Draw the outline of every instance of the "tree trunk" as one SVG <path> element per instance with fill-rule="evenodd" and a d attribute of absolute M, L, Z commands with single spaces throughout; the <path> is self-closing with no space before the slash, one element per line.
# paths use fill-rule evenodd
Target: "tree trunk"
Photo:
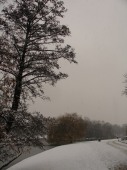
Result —
<path fill-rule="evenodd" d="M 20 60 L 19 66 L 20 68 L 19 67 L 19 72 L 16 78 L 16 83 L 14 91 L 14 95 L 13 99 L 12 106 L 11 110 L 13 111 L 17 111 L 19 106 L 21 93 L 22 91 L 22 78 L 24 67 L 25 56 L 27 48 L 28 38 L 29 33 L 30 29 L 30 25 L 31 24 L 27 23 L 27 30 L 25 42 L 23 51 L 22 56 Z M 8 118 L 6 129 L 7 133 L 11 132 L 10 131 L 15 118 L 14 115 L 13 116 L 11 112 Z"/>
<path fill-rule="evenodd" d="M 14 90 L 14 94 L 12 106 L 11 111 L 17 111 L 19 106 L 20 99 L 22 88 L 22 72 L 19 72 L 19 75 L 17 76 L 16 85 Z M 15 118 L 14 119 L 14 115 L 10 112 L 7 122 L 6 128 L 6 132 L 9 133 L 10 131 Z"/>
<path fill-rule="evenodd" d="M 22 89 L 22 73 L 21 71 L 17 77 L 15 89 L 14 94 L 12 106 L 11 110 L 16 111 L 18 110 L 20 99 L 20 97 Z"/>

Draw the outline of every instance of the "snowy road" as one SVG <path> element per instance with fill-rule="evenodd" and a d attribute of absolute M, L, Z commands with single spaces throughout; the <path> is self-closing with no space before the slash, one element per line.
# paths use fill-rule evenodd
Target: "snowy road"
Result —
<path fill-rule="evenodd" d="M 113 140 L 109 141 L 106 143 L 120 150 L 126 154 L 127 154 L 127 144 L 121 142 L 117 140 Z"/>
<path fill-rule="evenodd" d="M 127 164 L 127 148 L 126 144 L 122 144 L 116 141 L 110 140 L 108 141 L 104 141 L 100 142 L 96 141 L 90 142 L 84 142 L 57 147 L 34 156 L 25 160 L 8 169 L 9 170 L 106 170 L 113 169 L 113 167 L 119 164 Z"/>

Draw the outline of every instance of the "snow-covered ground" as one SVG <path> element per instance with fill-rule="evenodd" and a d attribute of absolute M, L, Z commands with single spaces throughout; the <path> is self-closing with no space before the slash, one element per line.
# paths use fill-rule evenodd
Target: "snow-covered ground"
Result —
<path fill-rule="evenodd" d="M 124 141 L 120 141 L 123 143 L 127 144 L 127 140 L 122 140 Z"/>
<path fill-rule="evenodd" d="M 121 147 L 121 143 L 114 141 L 110 140 L 112 141 L 102 141 L 100 142 L 96 141 L 88 142 L 84 142 L 67 145 L 57 147 L 44 152 L 31 157 L 26 159 L 10 168 L 7 170 L 108 170 L 119 164 L 127 164 L 127 147 L 124 143 Z"/>

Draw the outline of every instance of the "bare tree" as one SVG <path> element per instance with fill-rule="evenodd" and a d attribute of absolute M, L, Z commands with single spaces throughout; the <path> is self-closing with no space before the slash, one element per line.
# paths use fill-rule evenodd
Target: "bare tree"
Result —
<path fill-rule="evenodd" d="M 26 100 L 31 99 L 38 96 L 44 98 L 43 83 L 48 83 L 54 85 L 58 80 L 66 78 L 68 75 L 59 71 L 60 67 L 59 64 L 59 60 L 62 59 L 68 60 L 71 63 L 76 63 L 75 58 L 74 50 L 68 45 L 64 45 L 64 37 L 71 35 L 68 27 L 60 23 L 60 19 L 63 18 L 64 14 L 66 11 L 63 1 L 59 0 L 13 0 L 13 3 L 7 6 L 5 2 L 4 7 L 0 15 L 0 161 L 6 162 L 12 155 L 11 161 L 20 155 L 26 144 L 32 146 L 36 145 L 41 147 L 44 145 L 40 140 L 39 136 L 42 136 L 46 133 L 43 131 L 45 128 L 45 119 L 39 115 L 34 116 L 26 111 Z M 6 1 L 0 1 L 1 4 Z"/>
<path fill-rule="evenodd" d="M 55 121 L 51 123 L 49 127 L 48 138 L 49 143 L 60 145 L 61 144 L 72 143 L 78 140 L 80 140 L 84 138 L 85 137 L 85 133 L 86 125 L 83 119 L 75 113 L 71 114 L 65 114 L 64 116 L 58 117 Z"/>
<path fill-rule="evenodd" d="M 0 0 L 0 2 L 1 4 L 6 2 L 6 0 Z"/>
<path fill-rule="evenodd" d="M 10 107 L 12 111 L 17 111 L 21 102 L 29 98 L 38 97 L 36 96 L 43 97 L 44 92 L 43 89 L 43 83 L 49 83 L 53 85 L 59 80 L 67 77 L 67 74 L 61 73 L 59 70 L 60 67 L 58 63 L 59 59 L 67 59 L 70 63 L 72 62 L 76 63 L 75 59 L 75 55 L 73 49 L 69 45 L 63 46 L 64 41 L 64 37 L 69 36 L 70 32 L 68 27 L 60 24 L 60 20 L 63 16 L 66 11 L 63 1 L 59 0 L 14 0 L 14 3 L 3 9 L 2 14 L 0 20 L 0 28 L 1 32 L 0 37 L 0 74 L 2 74 L 2 78 L 7 78 L 8 79 L 7 83 L 4 79 L 5 84 L 8 84 L 9 93 L 8 99 L 11 105 Z M 7 120 L 7 132 L 9 132 L 11 128 L 15 115 L 11 114 Z M 3 87 L 7 87 L 0 84 L 0 90 L 4 91 Z"/>

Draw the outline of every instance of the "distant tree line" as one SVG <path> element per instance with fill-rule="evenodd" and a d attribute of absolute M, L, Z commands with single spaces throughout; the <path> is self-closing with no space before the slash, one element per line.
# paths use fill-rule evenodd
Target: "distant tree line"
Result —
<path fill-rule="evenodd" d="M 125 135 L 126 133 L 126 129 L 127 125 L 119 126 L 121 125 L 113 125 L 110 123 L 109 123 L 102 121 L 91 121 L 91 120 L 87 118 L 83 118 L 76 113 L 69 113 L 71 114 L 66 114 L 57 118 L 54 118 L 51 124 L 49 124 L 48 135 L 48 142 L 54 145 L 58 145 L 76 142 L 77 141 L 92 140 L 105 139 L 109 139 L 121 137 Z"/>
<path fill-rule="evenodd" d="M 120 125 L 122 126 L 115 124 L 114 125 L 112 124 L 107 122 L 101 121 L 91 121 L 91 120 L 87 118 L 87 119 L 84 120 L 87 125 L 86 126 L 85 138 L 90 139 L 94 139 L 92 140 L 100 138 L 103 139 L 108 139 L 120 137 L 124 136 L 126 132 L 126 127 L 127 125 Z"/>

